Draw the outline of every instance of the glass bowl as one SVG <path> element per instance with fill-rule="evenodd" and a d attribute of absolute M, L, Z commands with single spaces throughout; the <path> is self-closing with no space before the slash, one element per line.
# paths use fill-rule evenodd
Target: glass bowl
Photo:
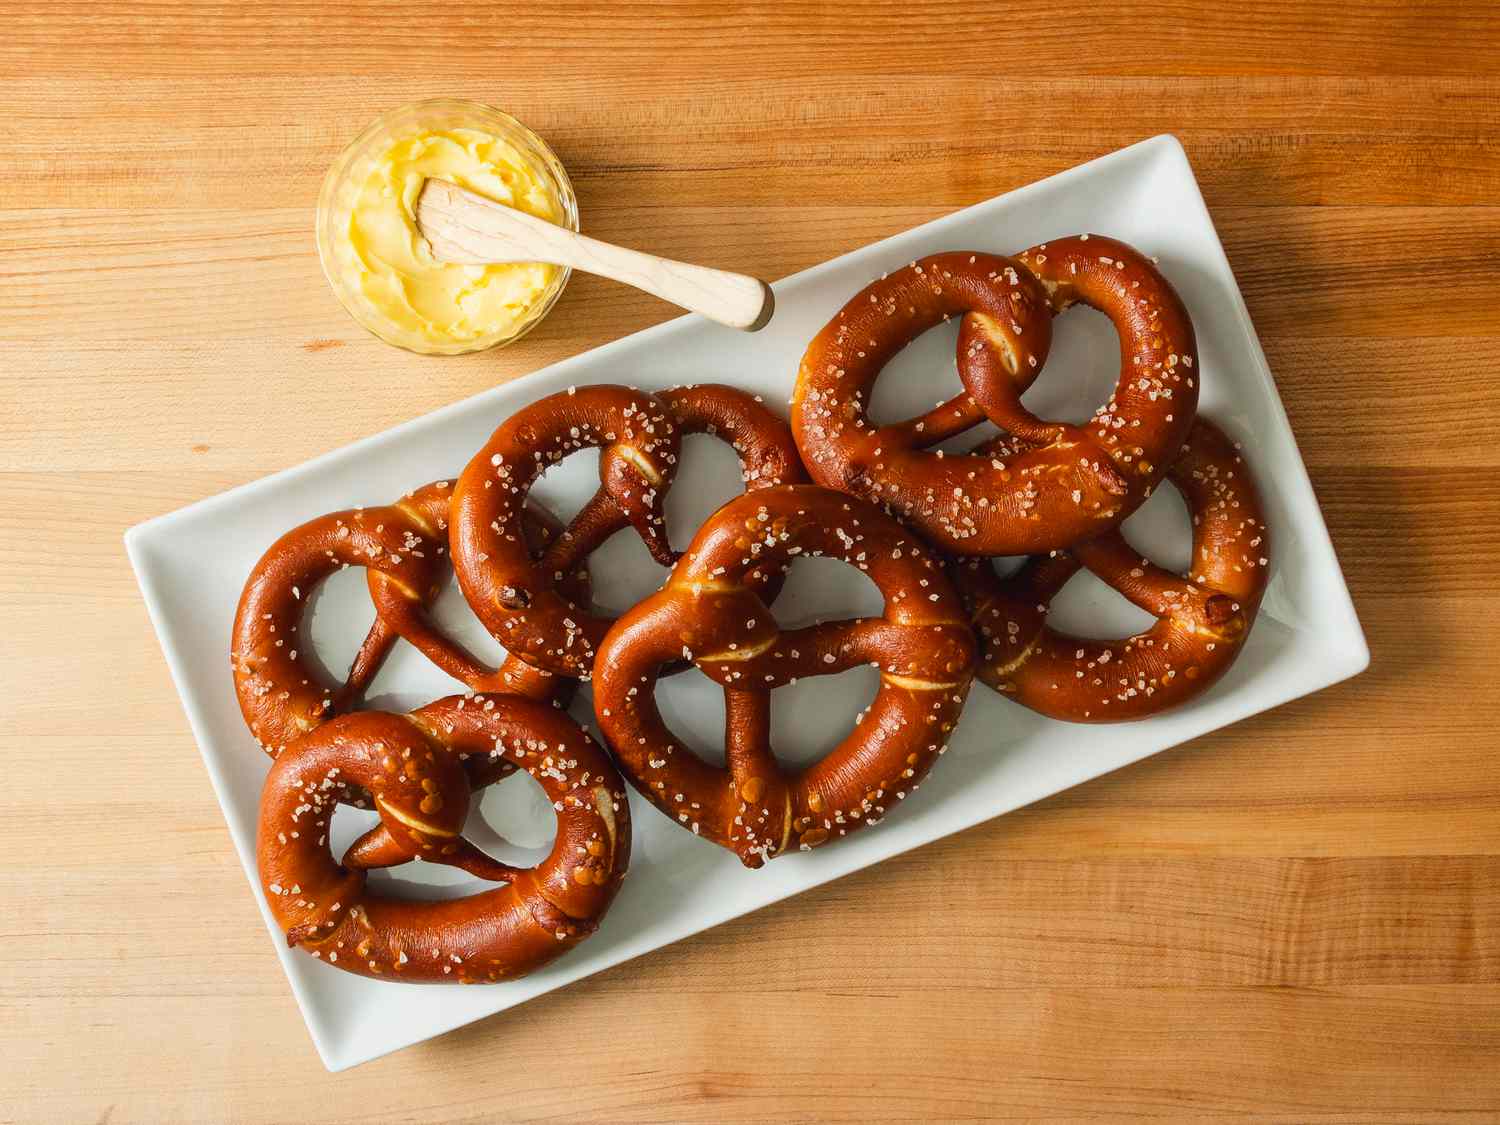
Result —
<path fill-rule="evenodd" d="M 395 144 L 420 132 L 471 129 L 494 135 L 512 145 L 557 202 L 565 226 L 577 232 L 580 226 L 575 192 L 560 160 L 542 138 L 509 114 L 475 101 L 443 98 L 415 102 L 383 114 L 343 150 L 324 178 L 317 206 L 316 237 L 320 261 L 327 281 L 348 313 L 369 332 L 388 343 L 422 354 L 454 355 L 505 345 L 519 339 L 545 317 L 565 289 L 571 270 L 556 266 L 552 280 L 520 319 L 485 335 L 460 341 L 438 342 L 405 330 L 388 320 L 352 281 L 359 276 L 360 262 L 347 234 L 352 210 L 361 188 L 376 163 Z"/>

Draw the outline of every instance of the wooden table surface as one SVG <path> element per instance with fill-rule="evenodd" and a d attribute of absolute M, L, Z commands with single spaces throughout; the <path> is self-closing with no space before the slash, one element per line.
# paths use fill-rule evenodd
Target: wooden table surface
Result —
<path fill-rule="evenodd" d="M 954 2 L 917 17 L 909 4 L 592 3 L 553 13 L 506 5 L 6 1 L 0 4 L 0 373 L 0 847 L 0 1121 L 839 1120 L 1264 1116 L 1289 1121 L 1494 1121 L 1500 1114 L 1500 689 L 1494 654 L 1500 579 L 1495 427 L 1500 424 L 1500 14 L 1491 5 L 1389 0 L 1211 4 Z M 574 175 L 592 233 L 777 277 L 1163 130 L 1186 145 L 1276 374 L 1374 651 L 1371 670 L 1355 680 L 453 1034 L 335 1077 L 319 1065 L 248 891 L 120 544 L 124 527 L 287 466 L 672 315 L 650 298 L 580 277 L 543 328 L 516 348 L 459 360 L 417 358 L 376 343 L 347 320 L 321 277 L 311 234 L 314 195 L 333 154 L 381 109 L 440 93 L 505 105 L 551 140 Z"/>

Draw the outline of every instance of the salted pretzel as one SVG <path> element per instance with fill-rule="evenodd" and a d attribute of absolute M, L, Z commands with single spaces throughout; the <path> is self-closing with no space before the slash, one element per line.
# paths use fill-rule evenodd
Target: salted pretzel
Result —
<path fill-rule="evenodd" d="M 406 715 L 361 711 L 332 719 L 293 744 L 275 761 L 262 792 L 257 839 L 258 867 L 267 902 L 291 944 L 351 973 L 404 981 L 481 983 L 522 977 L 593 933 L 618 890 L 630 856 L 630 817 L 624 784 L 602 749 L 561 710 L 513 695 L 451 696 Z M 532 775 L 557 810 L 557 833 L 549 856 L 533 869 L 519 869 L 489 857 L 461 835 L 469 806 L 471 779 L 464 758 L 489 758 Z M 410 901 L 369 889 L 365 872 L 413 860 L 451 865 L 503 886 L 451 901 Z M 336 861 L 326 841 L 339 790 L 348 785 L 372 792 L 381 821 Z"/>
<path fill-rule="evenodd" d="M 944 253 L 919 260 L 867 286 L 813 339 L 802 360 L 792 403 L 791 422 L 799 449 L 814 481 L 883 503 L 940 547 L 954 554 L 988 556 L 1030 554 L 1061 548 L 1115 527 L 1150 494 L 1188 433 L 1198 400 L 1193 328 L 1182 302 L 1151 261 L 1121 241 L 1083 234 L 1038 245 L 1013 259 L 975 252 Z M 1109 315 L 1121 338 L 1121 374 L 1113 395 L 1086 427 L 1040 420 L 1021 404 L 1021 395 L 1040 373 L 1051 346 L 1051 318 L 1078 301 Z M 961 316 L 956 360 L 964 392 L 917 418 L 878 427 L 867 418 L 868 398 L 883 367 L 920 333 L 953 316 Z M 947 453 L 928 448 L 987 419 L 1027 444 L 1027 450 L 1008 457 Z"/>
<path fill-rule="evenodd" d="M 881 819 L 892 806 L 916 788 L 945 747 L 971 684 L 974 642 L 962 605 L 933 552 L 868 501 L 801 484 L 748 493 L 726 503 L 704 524 L 662 590 L 622 615 L 601 646 L 594 681 L 595 716 L 624 773 L 638 790 L 681 826 L 732 850 L 751 868 L 792 848 L 809 849 Z M 875 699 L 843 741 L 823 760 L 793 774 L 782 770 L 769 746 L 771 690 L 802 677 L 836 673 L 864 663 L 877 664 L 882 678 Z M 781 573 L 801 554 L 839 558 L 869 575 L 886 599 L 883 615 L 782 631 L 752 583 Z M 727 768 L 708 764 L 674 736 L 658 712 L 653 693 L 662 670 L 684 657 L 725 688 Z"/>
<path fill-rule="evenodd" d="M 1000 579 L 988 559 L 963 560 L 954 566 L 954 578 L 969 608 L 981 642 L 978 678 L 1009 698 L 1051 717 L 1078 722 L 1104 722 L 1137 719 L 1175 707 L 1200 694 L 1228 669 L 1244 647 L 1268 578 L 1269 536 L 1261 504 L 1249 470 L 1231 441 L 1212 423 L 1199 417 L 1167 477 L 1185 499 L 1193 524 L 1192 562 L 1187 576 L 1172 574 L 1139 555 L 1117 529 L 1065 551 L 1029 559 L 1015 575 Z M 1118 641 L 1073 637 L 1046 624 L 1050 601 L 1082 566 L 1158 620 L 1148 631 Z"/>
<path fill-rule="evenodd" d="M 556 588 L 557 577 L 574 569 L 617 531 L 634 526 L 657 562 L 670 567 L 676 558 L 667 539 L 662 506 L 678 465 L 681 437 L 698 432 L 728 440 L 740 457 L 745 486 L 750 491 L 806 479 L 787 425 L 751 395 L 726 385 L 704 385 L 648 394 L 619 386 L 595 385 L 549 396 L 518 412 L 502 424 L 462 474 L 457 487 L 452 542 L 455 566 L 464 593 L 478 616 L 508 650 L 539 669 L 587 680 L 598 645 L 614 619 Z M 547 468 L 576 450 L 599 446 L 601 486 L 538 562 L 516 547 L 516 520 L 535 481 Z"/>
<path fill-rule="evenodd" d="M 405 638 L 446 672 L 475 690 L 515 692 L 533 698 L 550 698 L 564 682 L 509 655 L 499 669 L 490 669 L 438 629 L 426 614 L 446 578 L 446 528 L 453 489 L 449 481 L 438 481 L 416 490 L 391 505 L 336 512 L 304 523 L 279 538 L 254 566 L 241 597 L 232 634 L 231 659 L 240 707 L 253 736 L 273 757 L 296 738 L 356 704 L 398 638 Z M 346 566 L 364 566 L 377 615 L 342 685 L 329 685 L 313 661 L 302 625 L 310 596 L 320 581 Z M 531 551 L 540 552 L 555 538 L 559 524 L 534 505 L 524 516 Z M 565 584 L 577 595 L 587 595 L 587 575 L 572 571 Z"/>

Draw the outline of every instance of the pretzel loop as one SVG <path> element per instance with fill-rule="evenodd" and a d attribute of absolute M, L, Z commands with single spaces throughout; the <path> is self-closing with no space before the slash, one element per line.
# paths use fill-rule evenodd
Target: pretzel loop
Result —
<path fill-rule="evenodd" d="M 794 847 L 809 849 L 879 819 L 919 783 L 943 749 L 960 712 L 972 676 L 973 638 L 955 593 L 931 552 L 872 504 L 819 488 L 793 485 L 744 495 L 728 502 L 703 526 L 663 589 L 621 617 L 601 648 L 594 690 L 596 717 L 624 772 L 639 791 L 680 824 L 734 851 L 751 868 Z M 798 772 L 780 767 L 770 747 L 770 690 L 801 677 L 828 674 L 872 662 L 882 671 L 876 698 L 848 736 L 824 759 Z M 782 631 L 748 580 L 752 574 L 780 575 L 799 554 L 835 557 L 867 573 L 886 597 L 883 616 Z M 725 768 L 704 762 L 671 733 L 654 702 L 655 684 L 665 667 L 685 657 L 726 690 Z"/>
<path fill-rule="evenodd" d="M 1101 722 L 1137 719 L 1175 707 L 1202 693 L 1230 667 L 1245 644 L 1268 578 L 1269 539 L 1261 503 L 1246 465 L 1224 432 L 1200 416 L 1168 477 L 1189 506 L 1193 525 L 1192 562 L 1187 576 L 1176 575 L 1143 558 L 1117 529 L 1059 554 L 1029 558 L 1017 573 L 1000 579 L 986 560 L 966 560 L 954 567 L 954 578 L 971 613 L 982 646 L 978 678 L 1011 699 L 1051 717 L 1078 722 Z M 1147 631 L 1121 640 L 1104 641 L 1068 635 L 1046 624 L 1051 600 L 1082 566 L 1159 620 Z"/>
<path fill-rule="evenodd" d="M 1011 259 L 976 252 L 937 254 L 888 275 L 857 294 L 813 340 L 802 360 L 793 401 L 791 426 L 814 480 L 886 504 L 941 548 L 959 555 L 1024 555 L 1062 548 L 1116 526 L 1148 496 L 1188 432 L 1196 409 L 1195 346 L 1191 323 L 1178 296 L 1147 258 L 1115 239 L 1084 235 L 1040 245 Z M 1111 399 L 1086 427 L 1040 420 L 1021 404 L 1021 395 L 1038 376 L 1050 350 L 1052 316 L 1075 303 L 1088 304 L 1111 317 L 1121 338 L 1121 375 Z M 954 316 L 961 316 L 956 364 L 965 392 L 915 420 L 877 427 L 867 419 L 867 400 L 883 367 L 919 333 Z M 987 418 L 1027 447 L 1011 456 L 942 453 L 927 448 L 963 432 Z"/>

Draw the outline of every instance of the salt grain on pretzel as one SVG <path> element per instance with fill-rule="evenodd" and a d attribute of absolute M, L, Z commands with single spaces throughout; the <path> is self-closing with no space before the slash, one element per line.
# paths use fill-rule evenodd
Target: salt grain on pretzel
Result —
<path fill-rule="evenodd" d="M 1065 552 L 1030 558 L 1014 576 L 999 578 L 988 560 L 965 560 L 954 569 L 955 579 L 969 607 L 982 645 L 978 678 L 1017 703 L 1055 718 L 1078 722 L 1107 722 L 1142 718 L 1181 705 L 1204 691 L 1228 669 L 1243 648 L 1266 587 L 1270 544 L 1263 510 L 1248 468 L 1228 438 L 1213 424 L 1200 417 L 1167 477 L 1185 499 L 1193 524 L 1192 562 L 1187 576 L 1174 575 L 1140 556 L 1117 529 Z M 1108 642 L 1068 635 L 1046 625 L 1049 602 L 1082 566 L 1159 620 L 1147 632 Z"/>
<path fill-rule="evenodd" d="M 941 253 L 892 272 L 857 294 L 815 338 L 804 355 L 792 403 L 792 425 L 799 449 L 814 481 L 883 503 L 942 548 L 959 555 L 1028 555 L 1068 546 L 1116 526 L 1150 494 L 1188 433 L 1198 398 L 1193 327 L 1181 300 L 1147 258 L 1115 239 L 1085 235 L 1048 242 L 1010 259 L 976 252 Z M 1051 317 L 1080 301 L 1110 316 L 1120 336 L 1121 373 L 1113 395 L 1085 427 L 1037 419 L 1019 400 L 1041 371 L 1051 343 Z M 953 316 L 961 316 L 957 361 L 964 392 L 919 418 L 880 427 L 868 420 L 869 397 L 882 368 L 920 333 Z M 1009 457 L 929 451 L 987 418 L 1029 447 Z"/>
<path fill-rule="evenodd" d="M 805 484 L 775 488 L 732 499 L 705 523 L 663 589 L 622 616 L 602 645 L 594 683 L 596 718 L 627 778 L 653 803 L 682 827 L 735 851 L 752 868 L 790 849 L 809 849 L 876 822 L 916 788 L 946 746 L 971 683 L 974 640 L 957 596 L 934 554 L 874 504 Z M 820 762 L 796 772 L 783 771 L 769 745 L 771 690 L 802 677 L 836 673 L 869 662 L 882 672 L 878 694 L 845 740 Z M 780 575 L 801 554 L 836 557 L 866 573 L 885 596 L 883 616 L 782 630 L 750 582 L 768 574 Z M 725 688 L 727 769 L 707 764 L 674 736 L 657 710 L 653 691 L 662 670 L 685 657 Z"/>
<path fill-rule="evenodd" d="M 631 837 L 628 801 L 620 777 L 601 748 L 566 715 L 550 706 L 513 696 L 446 698 L 407 715 L 362 712 L 335 718 L 295 743 L 275 762 L 262 793 L 257 844 L 258 867 L 266 899 L 289 941 L 339 969 L 365 976 L 416 982 L 484 983 L 523 977 L 592 934 L 614 897 L 629 863 Z M 464 758 L 490 757 L 532 775 L 557 811 L 557 832 L 550 855 L 533 869 L 519 869 L 490 858 L 461 835 L 470 802 Z M 366 870 L 417 860 L 454 866 L 505 886 L 453 900 L 416 902 L 371 890 Z M 336 861 L 326 840 L 338 790 L 348 785 L 372 792 L 381 821 Z"/>

